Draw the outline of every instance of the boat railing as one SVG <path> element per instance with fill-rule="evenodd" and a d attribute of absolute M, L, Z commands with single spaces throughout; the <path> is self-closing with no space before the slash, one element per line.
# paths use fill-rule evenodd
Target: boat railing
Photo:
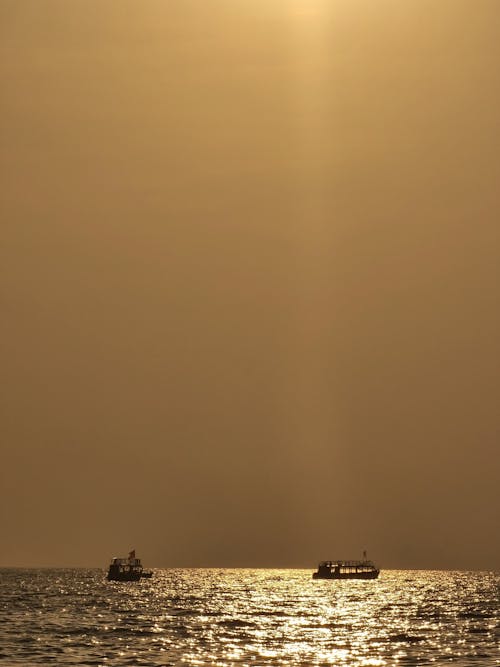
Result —
<path fill-rule="evenodd" d="M 141 565 L 141 560 L 137 558 L 129 559 L 131 558 L 118 558 L 116 557 L 112 559 L 111 563 L 112 565 L 125 566 L 140 567 Z"/>
<path fill-rule="evenodd" d="M 376 568 L 375 564 L 371 561 L 365 560 L 332 560 L 330 561 L 323 561 L 319 564 L 321 568 L 322 567 L 359 567 L 365 567 Z"/>

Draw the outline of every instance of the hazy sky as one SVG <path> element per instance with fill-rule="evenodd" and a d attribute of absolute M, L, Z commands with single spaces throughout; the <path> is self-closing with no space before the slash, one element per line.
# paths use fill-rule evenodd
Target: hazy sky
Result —
<path fill-rule="evenodd" d="M 1 374 L 0 565 L 105 565 L 111 555 L 124 555 L 133 547 L 149 566 L 314 566 L 322 558 L 360 557 L 364 548 L 383 567 L 500 568 L 499 473 L 500 372 L 500 2 L 489 0 L 0 0 L 1 182 L 0 220 Z"/>

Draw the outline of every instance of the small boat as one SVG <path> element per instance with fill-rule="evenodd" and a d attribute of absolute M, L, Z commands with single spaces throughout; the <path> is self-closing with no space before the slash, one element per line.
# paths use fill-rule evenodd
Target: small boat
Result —
<path fill-rule="evenodd" d="M 366 559 L 366 551 L 363 560 L 337 560 L 323 561 L 319 563 L 318 570 L 312 574 L 313 579 L 376 579 L 380 571 L 372 561 Z"/>
<path fill-rule="evenodd" d="M 128 558 L 114 557 L 111 561 L 107 576 L 108 581 L 138 581 L 142 578 L 152 578 L 152 571 L 144 571 L 141 560 L 135 556 L 135 549 L 129 553 Z"/>

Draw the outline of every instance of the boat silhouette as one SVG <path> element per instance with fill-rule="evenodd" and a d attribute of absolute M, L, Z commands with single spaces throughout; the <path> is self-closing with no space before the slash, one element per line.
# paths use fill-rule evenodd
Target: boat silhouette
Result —
<path fill-rule="evenodd" d="M 379 576 L 380 570 L 374 563 L 366 558 L 366 553 L 365 551 L 363 560 L 333 560 L 323 561 L 319 563 L 317 571 L 313 573 L 312 578 L 315 579 L 375 579 Z"/>
<path fill-rule="evenodd" d="M 108 571 L 107 577 L 108 581 L 138 581 L 142 578 L 152 578 L 152 571 L 144 571 L 141 561 L 135 554 L 135 550 L 133 550 L 129 553 L 127 558 L 119 557 L 112 558 Z"/>

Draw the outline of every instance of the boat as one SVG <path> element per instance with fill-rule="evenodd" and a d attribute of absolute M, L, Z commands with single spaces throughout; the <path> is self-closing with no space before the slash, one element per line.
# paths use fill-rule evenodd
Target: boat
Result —
<path fill-rule="evenodd" d="M 108 571 L 107 577 L 108 581 L 138 581 L 142 578 L 152 578 L 152 571 L 144 571 L 141 561 L 135 554 L 135 550 L 133 550 L 129 553 L 127 558 L 119 557 L 112 558 Z"/>
<path fill-rule="evenodd" d="M 312 578 L 315 579 L 376 579 L 379 575 L 380 571 L 374 563 L 366 558 L 366 553 L 365 551 L 363 560 L 335 560 L 323 561 L 319 563 L 317 571 L 313 573 Z"/>

